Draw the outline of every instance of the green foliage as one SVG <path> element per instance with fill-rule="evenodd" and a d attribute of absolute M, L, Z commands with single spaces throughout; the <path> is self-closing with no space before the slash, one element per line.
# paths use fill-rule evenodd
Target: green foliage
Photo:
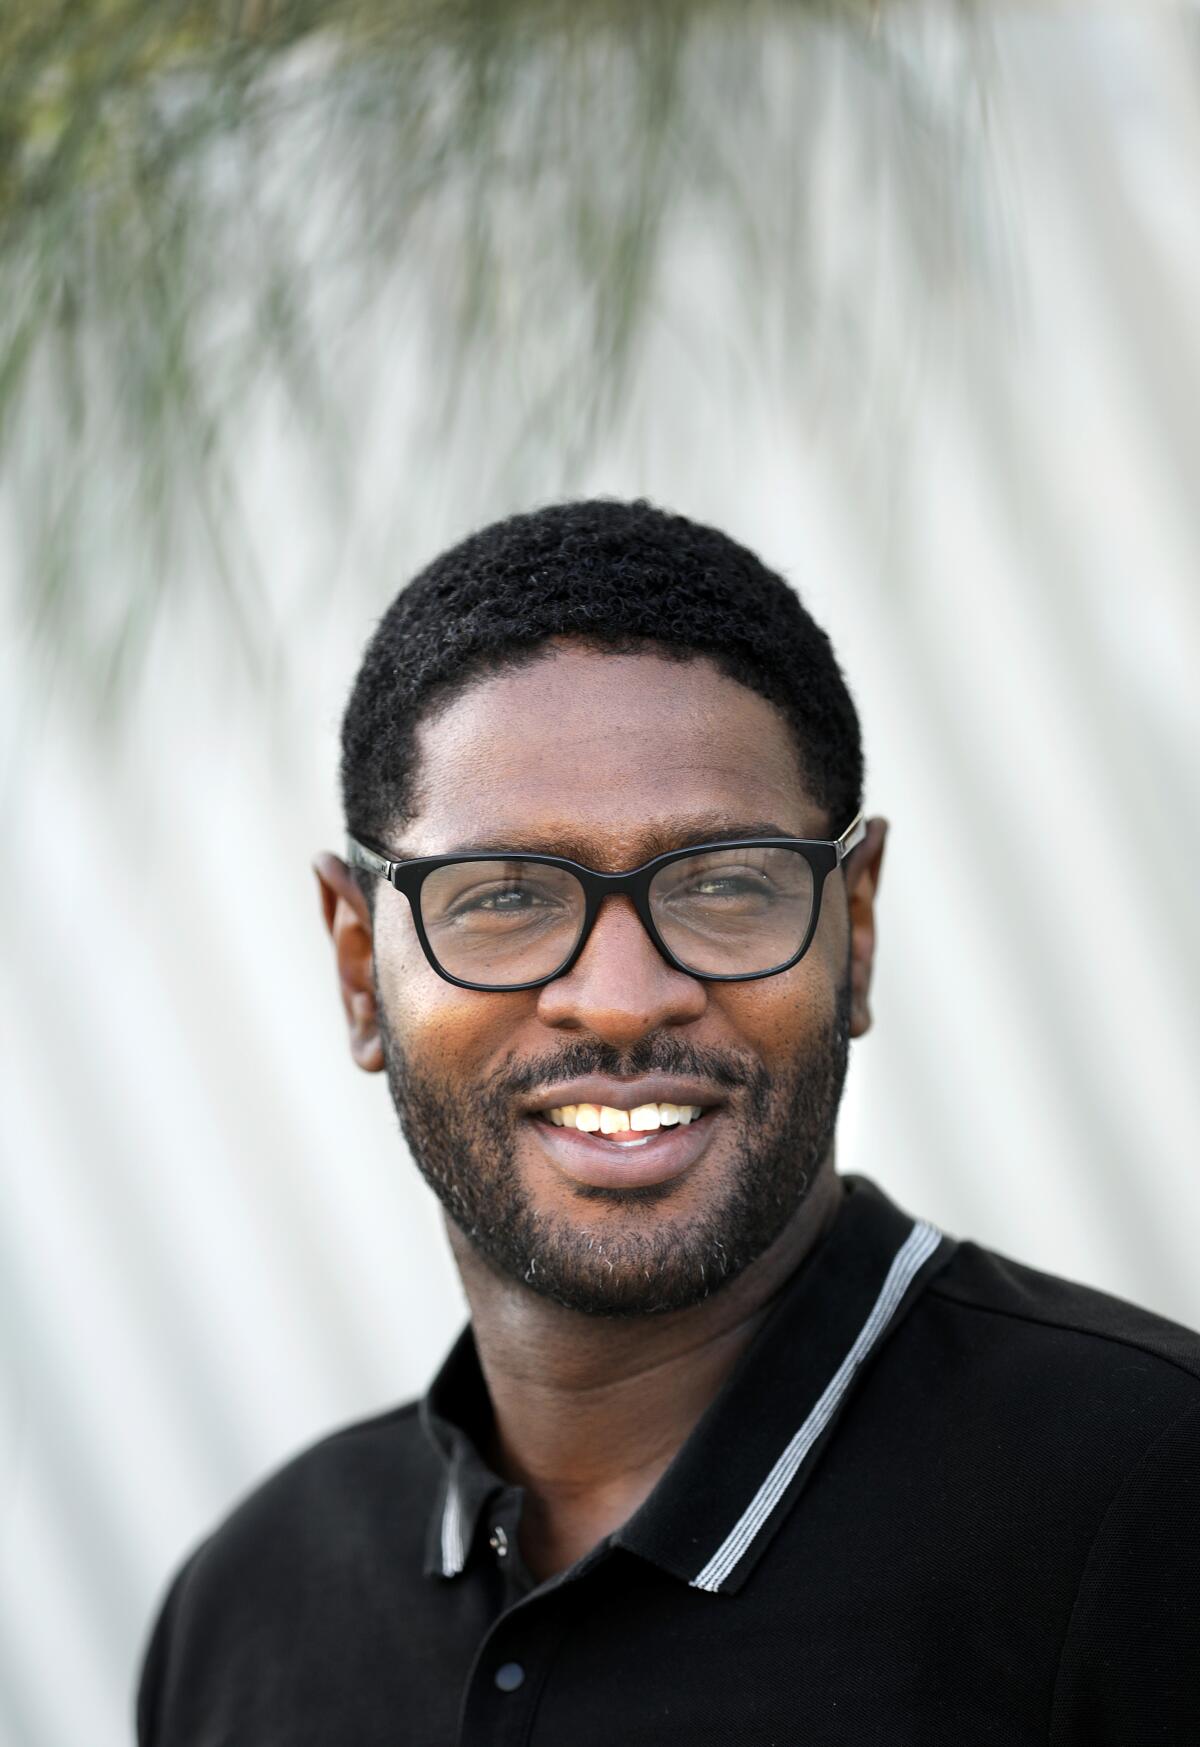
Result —
<path fill-rule="evenodd" d="M 907 121 L 915 208 L 936 210 L 928 192 L 954 154 L 939 135 L 939 99 L 910 57 L 890 53 L 875 6 L 756 0 L 339 0 L 8 0 L 0 14 L 0 458 L 16 513 L 24 604 L 49 645 L 70 652 L 101 690 L 118 686 L 187 569 L 178 554 L 203 552 L 203 586 L 218 586 L 247 651 L 262 650 L 268 614 L 246 554 L 239 432 L 263 393 L 285 394 L 293 430 L 309 434 L 337 501 L 348 500 L 349 424 L 357 388 L 347 377 L 342 343 L 380 302 L 420 327 L 436 366 L 444 428 L 465 400 L 514 406 L 513 441 L 584 458 L 621 404 L 642 336 L 655 318 L 655 286 L 665 241 L 684 207 L 712 227 L 761 289 L 795 246 L 796 198 L 805 186 L 807 135 L 777 91 L 781 48 L 802 68 L 808 31 L 837 27 L 892 89 Z M 116 595 L 90 589 L 98 553 L 132 552 Z"/>

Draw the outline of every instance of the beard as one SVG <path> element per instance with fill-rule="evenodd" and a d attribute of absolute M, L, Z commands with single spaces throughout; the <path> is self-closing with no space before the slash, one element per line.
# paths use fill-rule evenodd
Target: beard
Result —
<path fill-rule="evenodd" d="M 581 1040 L 518 1068 L 500 1070 L 478 1087 L 461 1088 L 415 1067 L 389 1029 L 381 1001 L 377 1005 L 389 1090 L 412 1157 L 448 1215 L 476 1251 L 496 1272 L 567 1308 L 594 1317 L 639 1317 L 689 1308 L 733 1280 L 783 1233 L 813 1186 L 831 1149 L 849 1056 L 850 994 L 848 978 L 838 993 L 834 1016 L 784 1074 L 772 1077 L 763 1066 L 732 1053 L 698 1049 L 664 1033 L 650 1034 L 629 1052 Z M 542 1085 L 596 1074 L 630 1077 L 652 1073 L 693 1076 L 742 1093 L 734 1138 L 735 1158 L 711 1204 L 687 1219 L 663 1219 L 655 1212 L 683 1180 L 631 1191 L 579 1187 L 580 1220 L 538 1212 L 525 1188 L 516 1156 L 513 1100 Z M 604 1204 L 602 1217 L 589 1229 L 585 1211 L 596 1202 Z M 619 1228 L 608 1214 L 615 1203 L 625 1214 Z"/>

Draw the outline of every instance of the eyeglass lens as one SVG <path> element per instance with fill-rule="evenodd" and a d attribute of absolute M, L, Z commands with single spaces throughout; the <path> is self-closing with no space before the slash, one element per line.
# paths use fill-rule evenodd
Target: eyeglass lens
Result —
<path fill-rule="evenodd" d="M 651 914 L 663 942 L 681 965 L 701 976 L 755 975 L 786 963 L 799 951 L 809 928 L 815 884 L 809 862 L 797 851 L 781 847 L 747 848 L 733 845 L 686 856 L 664 865 L 653 877 L 649 891 Z M 428 874 L 420 890 L 421 917 L 432 952 L 444 971 L 463 981 L 501 989 L 551 976 L 572 956 L 584 925 L 586 902 L 582 884 L 569 870 L 530 860 L 505 859 L 450 863 Z"/>
<path fill-rule="evenodd" d="M 567 870 L 532 861 L 509 859 L 450 863 L 429 873 L 420 889 L 421 916 L 430 947 L 442 969 L 461 980 L 501 988 L 548 977 L 567 960 L 577 944 L 584 920 L 586 898 L 579 880 Z"/>
<path fill-rule="evenodd" d="M 656 873 L 650 885 L 650 909 L 661 938 L 680 963 L 701 975 L 740 975 L 768 970 L 787 962 L 799 950 L 807 932 L 813 904 L 813 876 L 808 861 L 798 852 L 783 848 L 734 848 L 709 851 L 669 863 Z"/>

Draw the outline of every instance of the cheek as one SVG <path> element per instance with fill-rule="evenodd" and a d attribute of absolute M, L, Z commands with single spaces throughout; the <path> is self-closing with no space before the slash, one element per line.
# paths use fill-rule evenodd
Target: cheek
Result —
<path fill-rule="evenodd" d="M 409 916 L 396 904 L 385 916 L 377 914 L 374 941 L 374 965 L 377 990 L 392 1034 L 410 1057 L 421 1060 L 454 1032 L 458 998 L 468 994 L 447 983 L 432 970 L 422 952 Z"/>
<path fill-rule="evenodd" d="M 527 997 L 487 995 L 459 988 L 437 975 L 426 961 L 409 919 L 390 917 L 375 933 L 375 969 L 379 995 L 390 1031 L 411 1061 L 438 1078 L 483 1077 L 512 1037 L 528 1003 Z"/>
<path fill-rule="evenodd" d="M 726 985 L 719 999 L 730 1024 L 773 1072 L 785 1067 L 815 1038 L 825 1033 L 834 1018 L 842 975 L 835 975 L 829 956 L 814 949 L 791 971 L 755 982 Z"/>

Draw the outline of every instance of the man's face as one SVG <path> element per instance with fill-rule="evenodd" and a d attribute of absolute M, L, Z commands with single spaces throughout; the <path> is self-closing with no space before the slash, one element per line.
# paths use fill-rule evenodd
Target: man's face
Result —
<path fill-rule="evenodd" d="M 829 1158 L 852 1026 L 849 970 L 851 934 L 841 873 L 827 882 L 818 932 L 805 958 L 784 974 L 742 983 L 706 982 L 673 969 L 656 951 L 626 897 L 606 900 L 581 958 L 568 973 L 539 989 L 496 993 L 461 989 L 436 976 L 419 947 L 406 898 L 384 884 L 376 896 L 373 925 L 375 1017 L 391 1092 L 414 1158 L 461 1232 L 492 1267 L 571 1308 L 594 1314 L 642 1314 L 685 1307 L 736 1275 L 781 1235 Z M 601 653 L 565 643 L 517 670 L 482 680 L 425 725 L 420 735 L 414 818 L 395 849 L 410 857 L 491 848 L 559 853 L 600 871 L 624 870 L 681 844 L 727 837 L 774 835 L 827 837 L 850 821 L 828 821 L 806 795 L 788 726 L 775 707 L 701 660 Z M 624 1110 L 653 1101 L 703 1110 L 691 1124 L 609 1137 L 556 1126 L 546 1112 L 586 1101 Z"/>

